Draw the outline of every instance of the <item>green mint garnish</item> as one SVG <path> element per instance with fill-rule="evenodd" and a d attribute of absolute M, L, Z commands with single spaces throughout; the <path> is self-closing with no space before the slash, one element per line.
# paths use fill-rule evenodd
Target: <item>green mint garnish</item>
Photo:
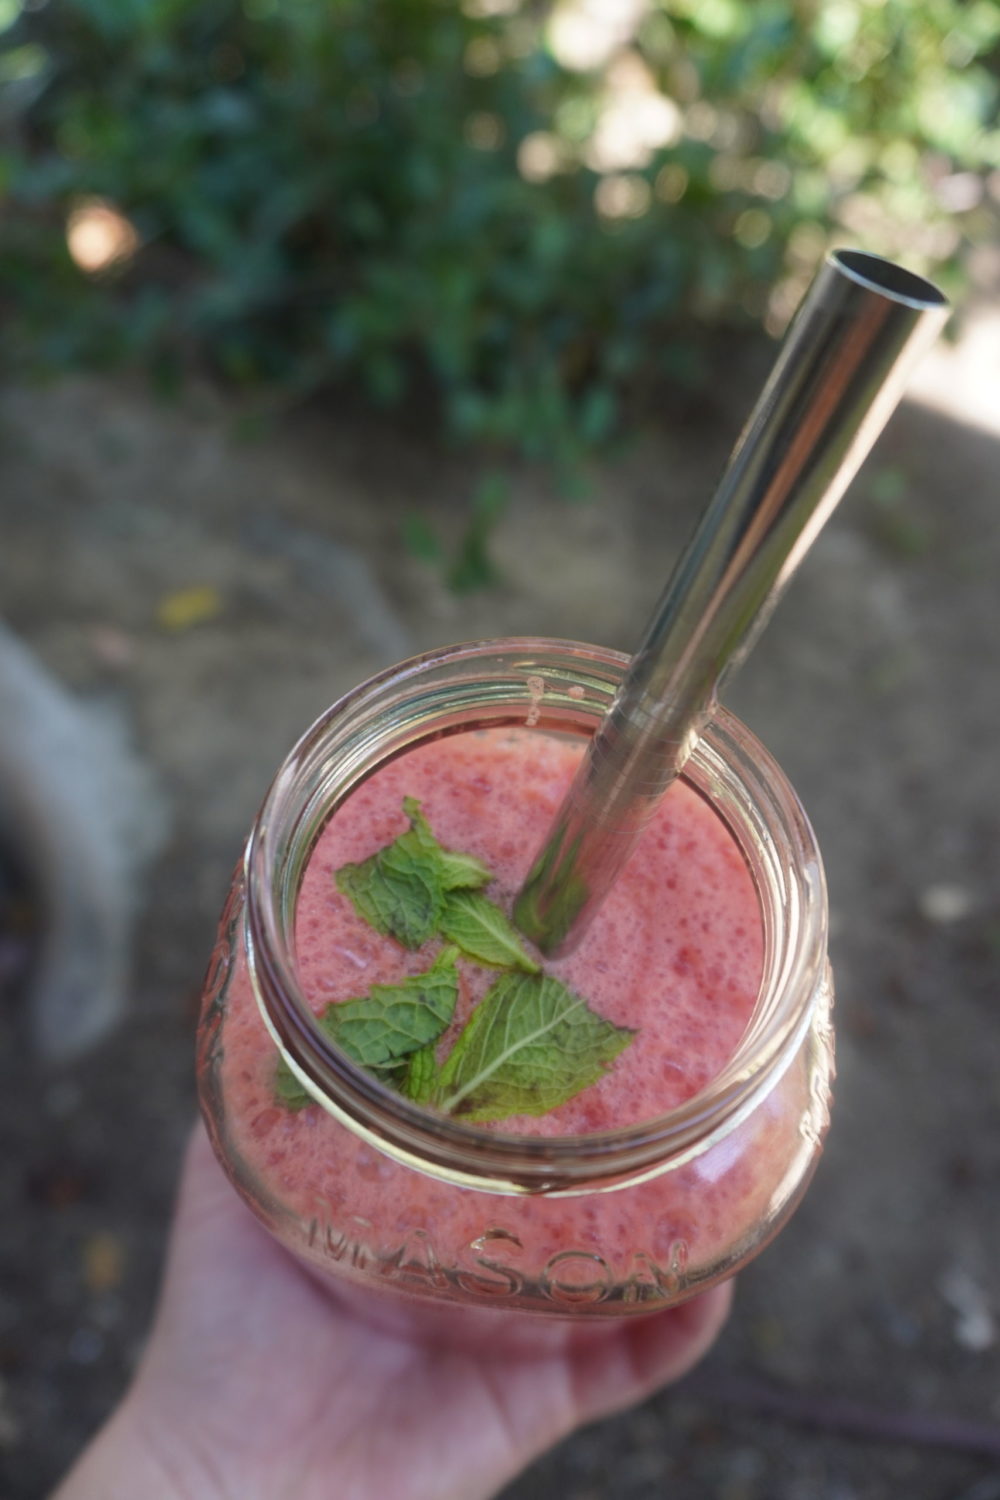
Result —
<path fill-rule="evenodd" d="M 465 954 L 484 965 L 501 968 L 518 968 L 530 973 L 540 973 L 540 966 L 526 951 L 519 935 L 500 908 L 478 891 L 462 890 L 448 893 L 440 921 L 440 929 L 446 939 L 458 945 Z"/>
<path fill-rule="evenodd" d="M 274 1091 L 277 1102 L 285 1108 L 296 1112 L 314 1102 L 288 1064 L 281 1058 L 276 1066 L 274 1081 Z"/>
<path fill-rule="evenodd" d="M 632 1041 L 634 1031 L 615 1026 L 590 1009 L 585 1001 L 551 976 L 503 975 L 473 1012 L 440 1072 L 436 1103 L 443 1112 L 456 1114 L 471 1122 L 495 1121 L 516 1114 L 540 1115 L 554 1109 L 603 1076 L 613 1060 Z"/>
<path fill-rule="evenodd" d="M 436 1094 L 439 1074 L 435 1046 L 432 1044 L 413 1053 L 409 1059 L 398 1086 L 401 1093 L 406 1097 L 417 1103 L 430 1103 Z"/>
<path fill-rule="evenodd" d="M 350 1058 L 406 1098 L 472 1122 L 498 1121 L 515 1115 L 546 1114 L 600 1079 L 636 1033 L 605 1020 L 558 980 L 544 973 L 503 911 L 482 893 L 492 874 L 476 857 L 445 849 L 435 837 L 416 799 L 402 801 L 410 826 L 406 833 L 362 863 L 344 865 L 336 874 L 336 885 L 370 926 L 414 951 L 439 935 L 448 943 L 425 971 L 393 985 L 373 985 L 367 996 L 328 1005 L 318 1023 Z M 453 1019 L 457 999 L 459 950 L 468 960 L 505 971 L 473 1011 L 443 1064 L 438 1062 L 437 1046 Z M 311 1099 L 284 1062 L 276 1069 L 275 1092 L 278 1102 L 295 1111 Z"/>
<path fill-rule="evenodd" d="M 384 936 L 390 936 L 414 951 L 436 933 L 444 905 L 444 892 L 434 867 L 421 854 L 402 846 L 402 839 L 363 863 L 345 865 L 336 875 L 337 888 L 351 900 L 360 916 Z"/>
<path fill-rule="evenodd" d="M 435 839 L 415 799 L 406 798 L 402 806 L 412 825 L 408 831 L 364 862 L 344 865 L 336 874 L 337 888 L 351 900 L 361 918 L 383 935 L 391 937 L 415 951 L 439 931 L 447 894 L 452 890 L 483 887 L 491 878 L 490 871 L 474 857 L 445 850 Z"/>
<path fill-rule="evenodd" d="M 350 1058 L 392 1087 L 405 1086 L 411 1057 L 430 1047 L 433 1062 L 433 1047 L 452 1020 L 458 991 L 457 947 L 444 948 L 429 969 L 393 985 L 374 985 L 366 997 L 330 1004 L 318 1019 L 320 1026 Z M 283 1059 L 276 1070 L 275 1091 L 280 1103 L 295 1111 L 313 1101 Z"/>
<path fill-rule="evenodd" d="M 413 845 L 435 862 L 444 889 L 448 891 L 460 889 L 477 889 L 489 883 L 493 874 L 483 863 L 473 856 L 445 849 L 434 836 L 417 800 L 407 796 L 403 801 L 403 811 L 411 823 L 410 833 L 400 836 L 403 841 L 412 839 Z"/>
<path fill-rule="evenodd" d="M 391 1070 L 412 1054 L 438 1040 L 452 1020 L 458 991 L 457 948 L 445 948 L 427 971 L 410 977 L 395 985 L 374 985 L 367 996 L 329 1005 L 320 1023 L 336 1043 L 357 1063 L 372 1070 Z"/>

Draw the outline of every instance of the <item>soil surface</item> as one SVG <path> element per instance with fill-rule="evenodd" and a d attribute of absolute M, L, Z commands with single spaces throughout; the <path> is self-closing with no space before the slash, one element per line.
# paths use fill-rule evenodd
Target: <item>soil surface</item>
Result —
<path fill-rule="evenodd" d="M 340 403 L 288 419 L 252 441 L 238 435 L 236 415 L 207 393 L 166 408 L 134 385 L 87 380 L 0 394 L 3 537 L 0 590 L 5 621 L 83 704 L 117 714 L 156 794 L 160 854 L 136 866 L 137 915 L 127 1007 L 115 1029 L 85 1055 L 55 1067 L 31 1049 L 32 1017 L 17 984 L 17 937 L 8 933 L 0 1046 L 0 1494 L 13 1500 L 44 1495 L 121 1393 L 148 1326 L 181 1146 L 193 1115 L 192 1038 L 200 982 L 229 875 L 270 774 L 297 734 L 340 693 L 389 662 L 428 646 L 485 635 L 550 633 L 631 649 L 754 397 L 771 355 L 765 350 L 731 370 L 711 406 L 644 437 L 617 464 L 596 471 L 587 504 L 563 503 L 536 473 L 519 474 L 494 547 L 503 581 L 478 595 L 456 596 L 398 540 L 405 517 L 416 510 L 454 534 L 473 478 L 463 459 Z M 715 1351 L 695 1375 L 638 1410 L 579 1433 L 509 1487 L 504 1500 L 706 1500 L 1000 1500 L 1000 892 L 996 643 L 1000 629 L 1000 533 L 995 512 L 1000 436 L 913 403 L 899 412 L 726 698 L 782 762 L 816 825 L 831 887 L 840 1069 L 833 1128 L 817 1178 L 791 1226 L 740 1279 L 735 1315 Z M 954 406 L 954 365 L 941 363 Z"/>

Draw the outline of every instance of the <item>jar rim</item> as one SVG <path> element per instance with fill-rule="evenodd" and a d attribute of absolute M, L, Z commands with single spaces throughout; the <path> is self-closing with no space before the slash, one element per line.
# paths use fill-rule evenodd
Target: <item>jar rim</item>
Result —
<path fill-rule="evenodd" d="M 507 704 L 507 722 L 538 722 L 537 688 L 527 687 L 528 677 L 563 681 L 578 672 L 595 695 L 611 697 L 629 658 L 608 648 L 550 638 L 512 637 L 468 642 L 415 656 L 372 677 L 336 701 L 302 736 L 276 774 L 249 838 L 245 860 L 247 899 L 246 947 L 250 978 L 261 1014 L 281 1054 L 315 1100 L 354 1132 L 405 1164 L 462 1185 L 498 1192 L 574 1193 L 623 1186 L 675 1166 L 703 1151 L 745 1118 L 788 1066 L 806 1032 L 826 965 L 827 899 L 821 858 L 806 814 L 776 761 L 742 722 L 718 706 L 682 774 L 722 815 L 749 860 L 752 844 L 767 868 L 753 869 L 764 921 L 765 957 L 761 989 L 746 1032 L 724 1068 L 698 1092 L 660 1117 L 597 1135 L 548 1137 L 505 1134 L 432 1113 L 383 1084 L 344 1055 L 321 1028 L 296 977 L 293 952 L 295 901 L 308 852 L 303 841 L 387 755 L 371 760 L 371 736 L 357 736 L 380 704 L 392 703 L 398 713 L 420 701 L 421 684 L 437 683 L 433 706 L 407 744 L 468 726 L 469 720 L 448 721 L 448 674 L 464 669 L 463 683 L 491 683 L 490 711 L 495 715 Z M 337 746 L 353 757 L 340 795 L 331 801 L 328 792 Z M 600 712 L 576 701 L 573 707 L 596 726 Z M 741 793 L 749 810 L 741 828 L 735 798 Z M 520 696 L 503 699 L 521 683 Z M 320 790 L 306 795 L 317 776 Z"/>

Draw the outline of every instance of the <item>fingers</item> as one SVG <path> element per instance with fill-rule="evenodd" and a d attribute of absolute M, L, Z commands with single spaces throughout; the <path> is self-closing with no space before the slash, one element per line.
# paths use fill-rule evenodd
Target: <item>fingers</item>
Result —
<path fill-rule="evenodd" d="M 194 1126 L 185 1153 L 171 1230 L 167 1262 L 167 1283 L 198 1273 L 200 1280 L 210 1271 L 232 1278 L 261 1273 L 261 1262 L 286 1259 L 238 1194 L 218 1163 L 202 1122 Z"/>
<path fill-rule="evenodd" d="M 238 1196 L 218 1164 L 202 1125 L 196 1125 L 185 1153 L 155 1321 L 142 1366 L 142 1378 L 184 1384 L 201 1380 L 207 1367 L 237 1356 L 240 1340 L 249 1341 L 257 1324 L 289 1316 L 288 1303 L 315 1298 L 315 1294 L 300 1275 L 288 1275 L 291 1263 Z"/>
<path fill-rule="evenodd" d="M 699 1362 L 715 1341 L 729 1316 L 733 1294 L 732 1281 L 722 1284 L 667 1313 L 643 1322 L 627 1330 L 636 1379 L 649 1393 L 664 1384 L 678 1380 Z"/>
<path fill-rule="evenodd" d="M 183 1238 L 192 1233 L 198 1234 L 206 1219 L 214 1220 L 219 1214 L 231 1213 L 237 1204 L 237 1200 L 217 1161 L 204 1124 L 199 1120 L 192 1129 L 184 1155 L 173 1227 L 173 1239 Z"/>
<path fill-rule="evenodd" d="M 574 1376 L 574 1396 L 581 1424 L 608 1415 L 644 1400 L 662 1386 L 679 1380 L 705 1355 L 717 1337 L 728 1316 L 732 1300 L 732 1282 L 727 1282 L 673 1309 L 625 1323 L 613 1340 L 603 1341 L 589 1350 L 583 1345 L 576 1354 Z"/>
<path fill-rule="evenodd" d="M 204 1128 L 199 1124 L 194 1131 L 186 1154 L 172 1236 L 159 1323 L 176 1333 L 197 1330 L 200 1339 L 219 1323 L 246 1330 L 248 1307 L 261 1316 L 268 1305 L 281 1305 L 283 1318 L 302 1311 L 298 1303 L 315 1300 L 319 1293 L 255 1220 L 219 1167 Z M 609 1326 L 603 1319 L 598 1327 L 575 1326 L 559 1352 L 570 1368 L 569 1420 L 580 1424 L 642 1401 L 658 1388 L 681 1378 L 700 1360 L 714 1342 L 730 1311 L 732 1283 L 724 1283 L 673 1309 Z M 261 1287 L 268 1287 L 268 1296 L 262 1304 Z"/>

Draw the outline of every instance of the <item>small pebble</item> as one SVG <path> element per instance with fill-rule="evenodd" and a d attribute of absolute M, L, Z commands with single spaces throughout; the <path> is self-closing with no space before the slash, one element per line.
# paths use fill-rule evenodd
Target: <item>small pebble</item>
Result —
<path fill-rule="evenodd" d="M 90 1293 L 99 1294 L 112 1290 L 118 1286 L 123 1276 L 125 1261 L 125 1253 L 121 1240 L 110 1231 L 99 1231 L 88 1238 L 83 1249 L 84 1280 Z"/>
<path fill-rule="evenodd" d="M 937 925 L 947 925 L 961 920 L 971 915 L 975 908 L 976 903 L 974 894 L 969 890 L 958 885 L 942 883 L 926 887 L 919 895 L 918 902 L 921 913 L 927 920 Z"/>
<path fill-rule="evenodd" d="M 957 1343 L 971 1352 L 985 1352 L 996 1343 L 997 1336 L 995 1320 L 985 1291 L 966 1269 L 959 1265 L 952 1265 L 938 1279 L 938 1291 L 955 1313 L 954 1335 Z"/>
<path fill-rule="evenodd" d="M 117 670 L 130 666 L 135 659 L 135 645 L 133 639 L 123 631 L 111 625 L 95 625 L 90 632 L 90 644 L 95 657 L 103 666 Z"/>
<path fill-rule="evenodd" d="M 70 1359 L 81 1365 L 90 1365 L 95 1363 L 104 1352 L 105 1340 L 97 1331 L 91 1328 L 84 1327 L 75 1330 L 69 1341 L 68 1352 Z"/>

